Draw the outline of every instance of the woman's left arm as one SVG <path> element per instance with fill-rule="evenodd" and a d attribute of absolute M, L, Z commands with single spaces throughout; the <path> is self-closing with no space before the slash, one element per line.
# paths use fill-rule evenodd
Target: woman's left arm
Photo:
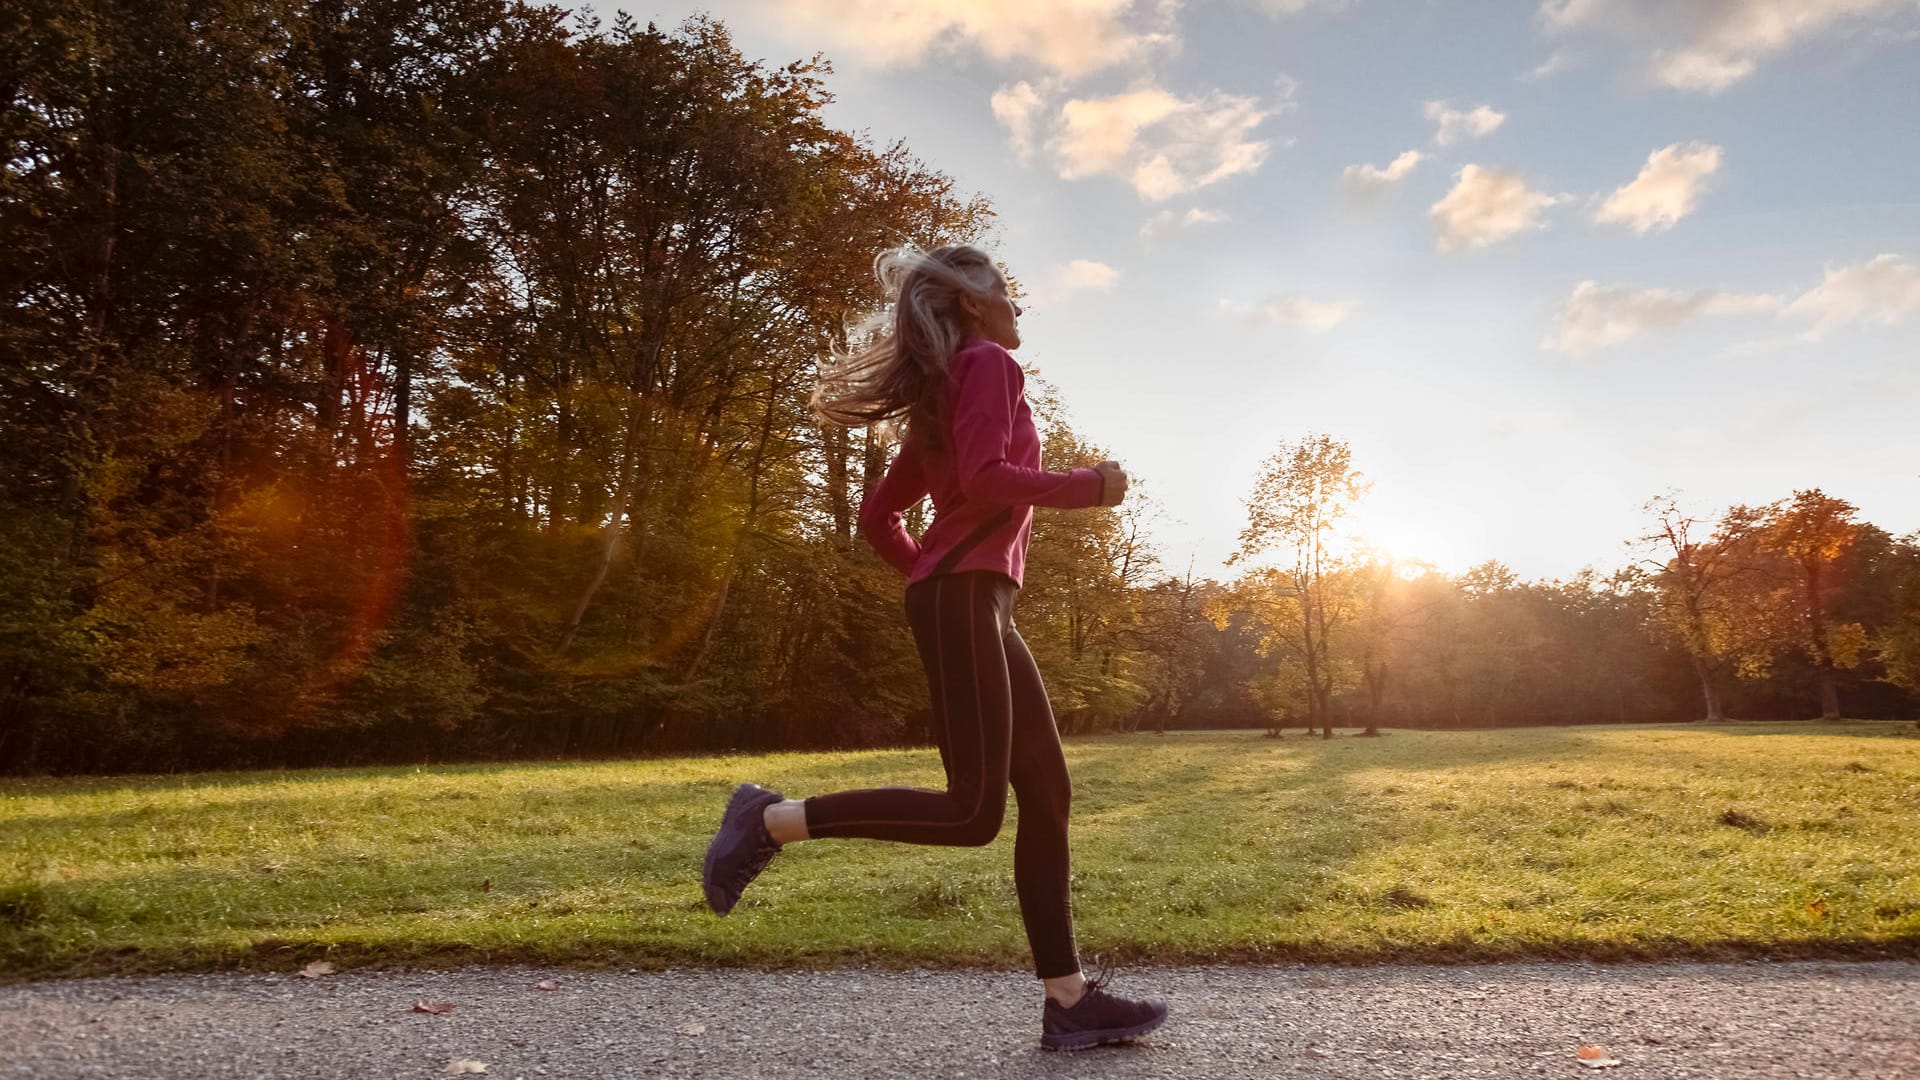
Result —
<path fill-rule="evenodd" d="M 864 494 L 858 513 L 859 529 L 861 534 L 882 558 L 904 574 L 912 574 L 920 554 L 920 544 L 904 526 L 903 512 L 924 497 L 928 491 L 918 441 L 909 437 L 894 458 L 883 478 Z"/>

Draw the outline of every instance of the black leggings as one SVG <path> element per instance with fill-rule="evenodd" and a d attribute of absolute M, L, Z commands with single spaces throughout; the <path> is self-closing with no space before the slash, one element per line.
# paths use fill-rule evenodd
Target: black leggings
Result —
<path fill-rule="evenodd" d="M 1010 619 L 1017 586 L 1005 575 L 982 571 L 934 576 L 910 585 L 905 606 L 931 686 L 935 733 L 949 784 L 944 792 L 902 786 L 812 796 L 804 802 L 808 832 L 813 837 L 869 838 L 921 844 L 977 846 L 991 842 L 1002 827 L 1009 781 L 1019 804 L 1014 863 L 1015 886 L 1037 974 L 1046 979 L 1078 971 L 1068 888 L 1068 825 L 1070 782 L 1058 734 L 1040 673 Z"/>

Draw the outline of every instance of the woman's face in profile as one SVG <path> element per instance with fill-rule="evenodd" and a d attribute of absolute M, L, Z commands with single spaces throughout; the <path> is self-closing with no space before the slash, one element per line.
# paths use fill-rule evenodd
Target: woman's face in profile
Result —
<path fill-rule="evenodd" d="M 963 302 L 975 321 L 974 332 L 1010 351 L 1018 347 L 1021 341 L 1016 321 L 1023 310 L 1011 299 L 1004 279 L 997 276 L 993 286 L 985 297 L 967 296 Z"/>

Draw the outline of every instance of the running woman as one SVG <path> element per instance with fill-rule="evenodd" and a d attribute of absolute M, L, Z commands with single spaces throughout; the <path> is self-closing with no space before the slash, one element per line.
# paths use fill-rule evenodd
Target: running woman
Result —
<path fill-rule="evenodd" d="M 881 254 L 874 267 L 889 304 L 850 338 L 867 344 L 827 366 L 811 404 L 822 421 L 848 426 L 904 421 L 905 435 L 885 477 L 866 494 L 859 512 L 860 531 L 882 557 L 908 577 L 904 607 L 929 679 L 946 791 L 891 787 L 790 799 L 750 782 L 735 789 L 706 855 L 702 884 L 711 910 L 724 916 L 782 845 L 814 838 L 867 838 L 919 844 L 977 846 L 991 843 L 1002 826 L 1009 784 L 1019 802 L 1013 877 L 1037 976 L 1043 981 L 1042 1047 L 1068 1051 L 1132 1038 L 1157 1028 L 1168 1014 L 1165 1002 L 1119 998 L 1105 990 L 1105 975 L 1084 978 L 1075 948 L 1069 892 L 1069 776 L 1044 684 L 1011 616 L 1023 575 L 1033 506 L 1076 508 L 1119 505 L 1129 478 L 1115 461 L 1062 473 L 1041 470 L 1040 443 L 1024 393 L 1024 374 L 1010 352 L 1019 346 L 1018 307 L 988 254 L 968 245 L 925 251 L 911 246 Z M 935 517 L 918 540 L 903 526 L 902 513 L 931 494 Z"/>

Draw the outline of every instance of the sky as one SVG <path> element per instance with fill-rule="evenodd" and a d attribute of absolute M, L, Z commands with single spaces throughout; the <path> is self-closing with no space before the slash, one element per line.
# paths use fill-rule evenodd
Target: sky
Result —
<path fill-rule="evenodd" d="M 1371 484 L 1348 529 L 1378 549 L 1453 573 L 1494 558 L 1529 580 L 1625 565 L 1648 498 L 1670 492 L 1702 517 L 1818 486 L 1898 536 L 1920 524 L 1920 0 L 734 0 L 730 3 L 599 4 L 669 28 L 698 11 L 721 19 L 747 56 L 777 64 L 822 53 L 834 64 L 827 120 L 883 144 L 896 140 L 999 211 L 989 247 L 1027 291 L 1018 357 L 1059 390 L 1075 432 L 1118 458 L 1164 515 L 1152 530 L 1169 568 L 1225 578 L 1257 473 L 1282 441 L 1321 431 L 1345 440 Z"/>

